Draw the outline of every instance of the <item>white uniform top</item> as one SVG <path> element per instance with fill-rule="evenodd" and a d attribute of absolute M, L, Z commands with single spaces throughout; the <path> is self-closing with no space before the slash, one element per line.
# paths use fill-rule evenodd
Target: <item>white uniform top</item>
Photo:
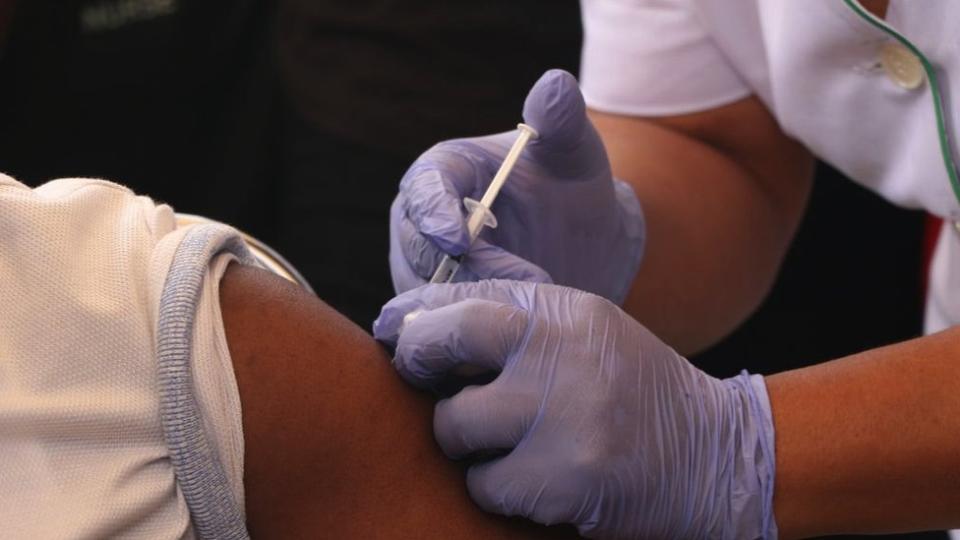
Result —
<path fill-rule="evenodd" d="M 0 524 L 3 538 L 245 538 L 243 495 L 243 443 L 239 397 L 219 312 L 218 282 L 229 260 L 251 261 L 235 231 L 222 225 L 198 225 L 177 229 L 171 209 L 109 182 L 85 179 L 59 180 L 31 189 L 0 173 Z"/>
<path fill-rule="evenodd" d="M 589 106 L 600 111 L 641 116 L 662 116 L 710 109 L 754 94 L 765 103 L 786 133 L 801 141 L 820 158 L 897 205 L 922 209 L 951 221 L 960 220 L 960 208 L 951 188 L 938 137 L 935 102 L 930 81 L 911 77 L 922 64 L 896 39 L 860 16 L 841 1 L 803 2 L 788 0 L 583 0 L 585 38 L 581 76 L 582 90 Z M 955 26 L 960 17 L 960 2 L 913 3 L 891 0 L 885 23 L 908 40 L 937 68 L 946 109 L 947 130 L 955 143 L 960 137 L 952 126 L 960 126 L 960 55 Z M 927 330 L 936 331 L 960 321 L 960 242 L 952 226 L 945 226 L 933 263 L 927 317 Z M 881 62 L 882 55 L 891 53 L 901 62 Z"/>

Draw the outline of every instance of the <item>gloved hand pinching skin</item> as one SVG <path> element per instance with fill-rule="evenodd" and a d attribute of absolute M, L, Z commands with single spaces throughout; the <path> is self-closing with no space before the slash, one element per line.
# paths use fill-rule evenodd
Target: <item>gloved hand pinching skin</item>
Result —
<path fill-rule="evenodd" d="M 404 379 L 419 387 L 430 387 L 456 367 L 467 365 L 501 372 L 490 384 L 469 387 L 435 405 L 434 434 L 443 451 L 453 459 L 505 451 L 505 456 L 471 467 L 466 481 L 472 498 L 486 511 L 526 517 L 543 524 L 573 523 L 585 537 L 636 539 L 776 539 L 772 508 L 775 457 L 772 415 L 762 376 L 746 374 L 723 380 L 707 376 L 610 302 L 595 295 L 556 285 L 487 279 L 476 283 L 428 285 L 402 294 L 385 305 L 374 327 L 375 338 L 396 346 L 394 365 Z M 405 314 L 418 310 L 420 314 L 404 323 Z"/>
<path fill-rule="evenodd" d="M 623 302 L 639 266 L 643 250 L 645 230 L 641 206 L 630 186 L 613 178 L 603 144 L 586 115 L 585 105 L 573 75 L 554 69 L 543 75 L 530 91 L 523 110 L 524 121 L 536 129 L 540 136 L 527 146 L 492 208 L 500 226 L 485 230 L 470 249 L 463 197 L 480 198 L 518 135 L 516 131 L 487 136 L 441 142 L 422 155 L 406 172 L 391 210 L 390 264 L 395 289 L 400 293 L 427 282 L 445 254 L 466 256 L 455 280 L 468 282 L 491 277 L 563 284 L 599 294 L 619 304 Z"/>

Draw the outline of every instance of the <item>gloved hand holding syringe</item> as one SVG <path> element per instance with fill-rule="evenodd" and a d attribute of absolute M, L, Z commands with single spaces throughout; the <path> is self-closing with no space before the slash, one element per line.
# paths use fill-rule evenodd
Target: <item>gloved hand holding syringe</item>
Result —
<path fill-rule="evenodd" d="M 535 141 L 530 136 L 519 160 L 508 159 L 508 154 L 519 157 L 514 143 L 525 134 L 520 130 L 446 141 L 437 144 L 420 156 L 405 173 L 390 212 L 390 263 L 392 280 L 397 293 L 449 278 L 448 271 L 434 276 L 444 255 L 467 257 L 458 261 L 444 262 L 444 266 L 462 264 L 453 281 L 507 279 L 566 285 L 597 294 L 621 305 L 629 292 L 642 257 L 645 235 L 643 213 L 633 188 L 613 176 L 603 143 L 589 119 L 575 79 L 567 73 L 554 69 L 540 78 L 524 102 L 522 122 L 536 129 Z M 505 172 L 509 171 L 509 187 L 496 196 L 496 208 L 488 195 L 481 204 L 496 213 L 497 229 L 483 231 L 486 211 L 469 228 L 467 222 L 475 208 L 464 209 L 464 197 L 477 197 L 489 185 L 496 191 Z M 498 168 L 497 180 L 490 182 Z"/>
<path fill-rule="evenodd" d="M 469 197 L 464 198 L 464 206 L 469 213 L 467 228 L 472 245 L 484 227 L 497 228 L 497 221 L 490 208 L 517 161 L 524 148 L 529 141 L 538 137 L 537 130 L 521 122 L 518 126 L 519 134 L 483 196 L 479 202 Z M 447 254 L 443 258 L 429 283 L 447 283 L 452 281 L 459 269 L 462 256 L 451 256 Z"/>

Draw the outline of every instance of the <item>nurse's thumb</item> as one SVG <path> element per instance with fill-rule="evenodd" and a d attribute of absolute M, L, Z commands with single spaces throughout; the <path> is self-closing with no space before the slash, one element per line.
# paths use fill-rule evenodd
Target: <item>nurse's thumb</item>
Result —
<path fill-rule="evenodd" d="M 524 121 L 538 131 L 539 137 L 528 145 L 528 152 L 556 178 L 567 180 L 594 178 L 600 168 L 609 168 L 604 147 L 595 129 L 586 115 L 586 106 L 576 79 L 566 71 L 555 69 L 548 71 L 534 84 L 525 101 L 523 113 Z"/>

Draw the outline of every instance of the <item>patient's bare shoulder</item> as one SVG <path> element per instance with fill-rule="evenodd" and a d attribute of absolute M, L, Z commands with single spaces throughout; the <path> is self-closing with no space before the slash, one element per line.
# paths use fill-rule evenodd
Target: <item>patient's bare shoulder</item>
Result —
<path fill-rule="evenodd" d="M 432 401 L 405 386 L 390 367 L 387 354 L 368 334 L 316 298 L 281 279 L 257 269 L 232 264 L 221 283 L 221 300 L 225 327 L 241 397 L 245 445 L 245 483 L 248 526 L 253 537 L 410 538 L 543 538 L 576 537 L 569 528 L 548 529 L 483 513 L 467 498 L 462 467 L 445 459 L 435 444 L 431 430 Z"/>

